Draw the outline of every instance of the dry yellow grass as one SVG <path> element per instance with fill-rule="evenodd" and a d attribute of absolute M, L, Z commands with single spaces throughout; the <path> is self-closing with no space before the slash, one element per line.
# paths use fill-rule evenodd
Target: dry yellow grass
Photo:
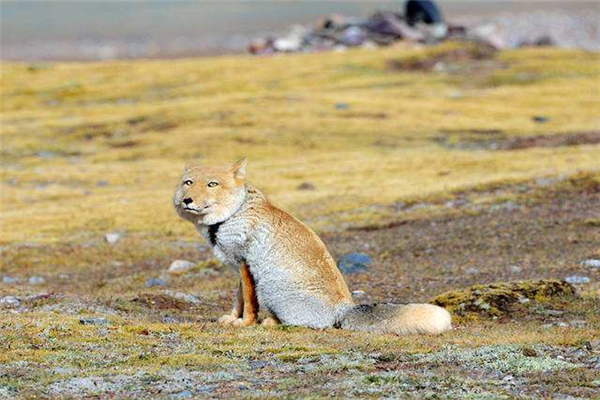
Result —
<path fill-rule="evenodd" d="M 534 148 L 512 152 L 444 148 L 432 139 L 446 131 L 499 130 L 505 137 L 598 130 L 600 120 L 599 54 L 580 51 L 545 49 L 509 51 L 498 56 L 503 67 L 465 76 L 441 73 L 399 72 L 387 69 L 388 60 L 400 57 L 427 57 L 440 49 L 408 49 L 392 48 L 374 51 L 360 50 L 337 54 L 298 55 L 264 58 L 242 56 L 184 60 L 45 64 L 3 64 L 2 69 L 2 103 L 1 230 L 3 242 L 76 240 L 115 228 L 132 233 L 189 235 L 191 229 L 177 220 L 170 206 L 171 191 L 185 162 L 224 163 L 245 155 L 250 159 L 250 178 L 277 202 L 321 230 L 333 229 L 341 222 L 353 224 L 390 217 L 370 211 L 343 218 L 344 211 L 493 182 L 517 180 L 598 169 L 598 145 L 555 148 Z M 303 180 L 312 182 L 317 190 L 299 192 L 296 188 Z M 534 115 L 548 116 L 550 121 L 541 125 L 531 121 Z"/>

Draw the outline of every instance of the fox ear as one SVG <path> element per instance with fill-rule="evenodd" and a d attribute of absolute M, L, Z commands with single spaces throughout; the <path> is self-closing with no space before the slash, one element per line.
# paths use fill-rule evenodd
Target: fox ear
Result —
<path fill-rule="evenodd" d="M 247 159 L 248 158 L 244 157 L 232 165 L 232 169 L 234 177 L 234 178 L 242 180 L 246 178 L 246 171 Z"/>
<path fill-rule="evenodd" d="M 190 164 L 186 162 L 184 166 L 184 174 L 189 172 L 191 169 L 192 168 Z"/>

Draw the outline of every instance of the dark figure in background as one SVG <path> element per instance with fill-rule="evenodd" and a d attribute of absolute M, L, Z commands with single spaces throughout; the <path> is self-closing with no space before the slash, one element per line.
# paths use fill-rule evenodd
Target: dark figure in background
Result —
<path fill-rule="evenodd" d="M 443 17 L 438 7 L 433 1 L 427 0 L 410 0 L 405 3 L 405 19 L 410 26 L 413 26 L 419 23 L 424 23 L 430 25 L 443 23 Z"/>

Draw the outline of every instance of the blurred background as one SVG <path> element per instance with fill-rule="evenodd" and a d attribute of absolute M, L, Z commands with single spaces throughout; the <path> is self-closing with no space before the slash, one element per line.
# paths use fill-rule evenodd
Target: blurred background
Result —
<path fill-rule="evenodd" d="M 176 57 L 244 52 L 252 38 L 285 32 L 292 24 L 310 24 L 329 14 L 366 18 L 377 10 L 404 12 L 404 3 L 400 1 L 206 1 L 90 1 L 7 1 L 2 3 L 2 58 L 8 60 L 90 60 L 119 58 Z M 438 4 L 446 19 L 456 24 L 470 26 L 496 24 L 507 46 L 516 46 L 523 41 L 544 35 L 550 36 L 558 46 L 599 49 L 598 14 L 598 1 L 468 1 L 440 0 Z"/>

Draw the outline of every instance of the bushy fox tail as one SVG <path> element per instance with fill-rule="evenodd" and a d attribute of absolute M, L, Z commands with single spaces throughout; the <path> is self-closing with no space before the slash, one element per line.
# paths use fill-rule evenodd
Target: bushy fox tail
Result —
<path fill-rule="evenodd" d="M 376 304 L 374 305 L 360 305 L 352 307 L 346 312 L 341 321 L 340 326 L 342 329 L 371 332 L 376 333 L 388 333 L 400 335 L 413 333 L 430 334 L 439 334 L 452 329 L 450 313 L 441 307 L 429 304 L 411 304 L 405 305 L 383 304 Z"/>

